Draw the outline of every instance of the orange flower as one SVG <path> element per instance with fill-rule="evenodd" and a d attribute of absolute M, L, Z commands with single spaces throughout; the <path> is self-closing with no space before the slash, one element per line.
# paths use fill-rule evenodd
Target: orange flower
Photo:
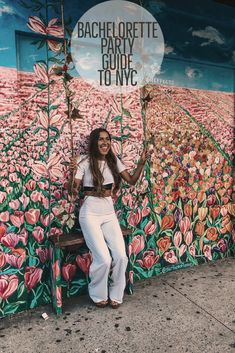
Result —
<path fill-rule="evenodd" d="M 203 222 L 199 221 L 196 223 L 195 232 L 200 236 L 201 236 L 205 233 L 204 232 L 205 227 Z"/>
<path fill-rule="evenodd" d="M 185 204 L 184 207 L 184 212 L 185 216 L 190 217 L 192 214 L 192 206 L 189 204 Z"/>
<path fill-rule="evenodd" d="M 171 240 L 170 237 L 166 236 L 161 238 L 156 242 L 156 243 L 160 251 L 164 252 L 167 251 L 171 244 Z"/>
<path fill-rule="evenodd" d="M 208 208 L 204 207 L 200 207 L 202 208 L 198 208 L 198 212 L 199 220 L 202 221 L 204 220 L 207 214 L 208 210 Z"/>
<path fill-rule="evenodd" d="M 211 241 L 215 241 L 217 239 L 218 235 L 217 231 L 215 227 L 211 227 L 207 229 L 206 235 L 207 239 Z"/>
<path fill-rule="evenodd" d="M 174 220 L 173 215 L 165 215 L 162 219 L 161 228 L 162 230 L 169 229 L 174 227 Z"/>
<path fill-rule="evenodd" d="M 206 196 L 205 192 L 202 190 L 198 192 L 198 200 L 199 202 L 203 202 Z"/>
<path fill-rule="evenodd" d="M 215 207 L 211 207 L 210 212 L 211 215 L 214 220 L 219 214 L 220 212 L 220 206 L 213 206 Z"/>
<path fill-rule="evenodd" d="M 232 232 L 233 226 L 233 224 L 229 215 L 228 214 L 226 215 L 222 218 L 222 226 L 221 233 L 224 234 L 227 232 Z"/>
<path fill-rule="evenodd" d="M 228 203 L 227 205 L 227 209 L 230 214 L 234 216 L 235 216 L 235 203 Z"/>

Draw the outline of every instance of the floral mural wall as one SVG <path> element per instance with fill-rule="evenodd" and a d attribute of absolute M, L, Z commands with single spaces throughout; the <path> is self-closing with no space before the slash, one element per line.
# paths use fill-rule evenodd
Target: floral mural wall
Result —
<path fill-rule="evenodd" d="M 156 78 L 156 84 L 147 86 L 128 95 L 111 96 L 96 90 L 85 83 L 74 72 L 69 52 L 69 41 L 64 38 L 60 3 L 55 4 L 45 1 L 22 1 L 17 9 L 13 1 L 3 2 L 9 6 L 2 13 L 1 22 L 7 16 L 12 16 L 19 21 L 7 30 L 16 37 L 16 62 L 11 64 L 12 56 L 0 62 L 0 109 L 0 152 L 0 317 L 51 302 L 51 267 L 54 277 L 58 275 L 58 263 L 53 261 L 50 236 L 76 231 L 79 226 L 76 218 L 82 196 L 75 203 L 68 193 L 68 164 L 72 154 L 86 154 L 87 136 L 94 127 L 105 126 L 113 136 L 113 149 L 130 171 L 134 169 L 145 143 L 153 152 L 141 179 L 134 188 L 124 184 L 115 200 L 116 211 L 121 224 L 132 229 L 132 239 L 128 249 L 129 260 L 134 267 L 130 275 L 131 282 L 165 272 L 234 255 L 235 251 L 235 231 L 234 227 L 235 209 L 234 168 L 234 95 L 230 81 L 224 78 L 224 90 L 213 90 L 209 87 L 188 87 L 184 84 L 169 85 L 168 78 Z M 85 246 L 76 252 L 62 252 L 62 293 L 53 293 L 59 304 L 61 296 L 71 296 L 86 292 L 91 255 Z M 64 1 L 65 37 L 69 38 L 73 24 Z M 196 81 L 206 67 L 200 64 L 192 74 Z M 150 0 L 145 5 L 153 14 L 157 11 Z M 82 2 L 76 8 L 80 14 L 86 10 L 86 5 Z M 173 53 L 166 44 L 166 52 Z M 232 73 L 232 69 L 220 70 Z M 173 61 L 168 61 L 170 69 Z"/>

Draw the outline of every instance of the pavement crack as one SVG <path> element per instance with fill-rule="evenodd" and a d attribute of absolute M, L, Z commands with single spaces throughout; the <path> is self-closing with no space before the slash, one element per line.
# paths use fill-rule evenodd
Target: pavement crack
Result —
<path fill-rule="evenodd" d="M 212 318 L 222 325 L 227 329 L 234 334 L 235 334 L 235 331 L 221 321 L 212 314 L 205 309 L 194 301 L 179 290 L 172 285 L 166 281 L 163 281 L 163 283 L 164 283 L 173 289 L 193 304 L 199 308 L 205 313 L 206 313 Z"/>

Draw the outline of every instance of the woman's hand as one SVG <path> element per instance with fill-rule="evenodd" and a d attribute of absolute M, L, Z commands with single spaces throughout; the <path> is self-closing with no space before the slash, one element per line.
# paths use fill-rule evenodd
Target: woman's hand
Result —
<path fill-rule="evenodd" d="M 145 148 L 142 153 L 140 157 L 140 159 L 138 163 L 140 165 L 144 166 L 146 162 L 150 155 L 150 152 Z"/>
<path fill-rule="evenodd" d="M 69 166 L 70 173 L 74 175 L 75 173 L 76 175 L 78 161 L 79 157 L 79 155 L 76 156 L 71 158 Z"/>
<path fill-rule="evenodd" d="M 69 183 L 68 190 L 69 194 L 75 198 L 77 198 L 80 188 L 81 182 L 81 180 L 77 179 L 71 179 Z"/>

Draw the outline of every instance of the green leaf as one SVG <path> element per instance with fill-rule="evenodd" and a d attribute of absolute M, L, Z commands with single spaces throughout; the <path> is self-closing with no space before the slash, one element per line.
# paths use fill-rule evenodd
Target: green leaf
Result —
<path fill-rule="evenodd" d="M 47 68 L 47 64 L 45 60 L 37 60 L 36 63 L 41 63 L 45 65 Z"/>
<path fill-rule="evenodd" d="M 55 63 L 59 64 L 63 64 L 63 60 L 53 57 L 52 57 L 48 59 L 49 61 Z"/>
<path fill-rule="evenodd" d="M 18 287 L 17 290 L 18 295 L 17 296 L 18 299 L 21 297 L 25 290 L 24 282 L 21 282 Z"/>
<path fill-rule="evenodd" d="M 40 41 L 41 40 L 37 40 L 33 41 L 29 44 L 34 45 L 35 45 L 39 43 Z"/>
<path fill-rule="evenodd" d="M 14 269 L 10 268 L 10 269 L 4 271 L 0 271 L 0 275 L 7 275 L 10 274 L 8 275 L 14 274 L 18 274 L 20 270 L 18 269 Z"/>
<path fill-rule="evenodd" d="M 29 256 L 29 261 L 28 259 L 29 263 L 29 267 L 36 266 L 37 266 L 38 262 L 37 258 L 33 257 L 34 256 Z M 33 255 L 32 252 L 31 255 Z"/>
<path fill-rule="evenodd" d="M 26 229 L 30 232 L 32 232 L 34 230 L 34 226 L 32 225 L 30 225 L 26 223 L 25 226 Z"/>
<path fill-rule="evenodd" d="M 116 117 L 112 117 L 111 121 L 121 121 L 122 120 L 122 116 L 114 116 Z"/>
<path fill-rule="evenodd" d="M 37 289 L 35 293 L 36 294 L 35 298 L 37 298 L 37 301 L 39 299 L 42 294 L 44 290 L 44 285 L 40 283 L 40 284 Z"/>
<path fill-rule="evenodd" d="M 15 233 L 17 230 L 18 229 L 14 226 L 10 226 L 9 228 L 8 226 L 7 232 L 10 233 Z"/>
<path fill-rule="evenodd" d="M 186 250 L 187 256 L 187 260 L 194 265 L 198 265 L 198 261 L 187 251 Z"/>
<path fill-rule="evenodd" d="M 45 45 L 46 41 L 47 40 L 43 39 L 40 41 L 40 43 L 37 48 L 39 50 L 40 49 Z"/>
<path fill-rule="evenodd" d="M 49 109 L 49 111 L 52 110 L 54 110 L 58 108 L 60 106 L 58 105 L 51 105 Z"/>
<path fill-rule="evenodd" d="M 42 90 L 46 88 L 47 88 L 47 84 L 42 83 L 38 83 L 33 86 Z"/>
<path fill-rule="evenodd" d="M 16 313 L 18 309 L 22 304 L 26 304 L 26 302 L 24 301 L 19 301 L 17 302 L 8 304 L 4 307 L 3 311 L 5 315 Z"/>

